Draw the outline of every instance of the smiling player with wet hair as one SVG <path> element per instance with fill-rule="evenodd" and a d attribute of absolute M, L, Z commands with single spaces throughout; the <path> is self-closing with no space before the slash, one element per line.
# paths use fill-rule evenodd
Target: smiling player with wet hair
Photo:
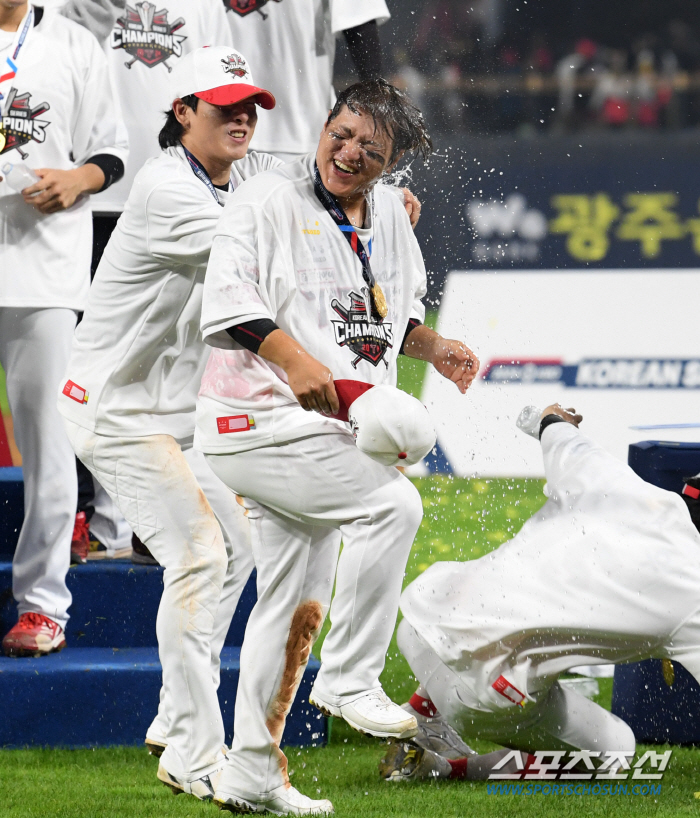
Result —
<path fill-rule="evenodd" d="M 373 460 L 356 447 L 349 426 L 336 417 L 347 395 L 334 379 L 361 381 L 368 385 L 395 385 L 398 352 L 430 362 L 464 393 L 479 370 L 476 356 L 460 342 L 445 339 L 422 324 L 426 277 L 422 256 L 399 196 L 377 183 L 409 150 L 428 156 L 432 146 L 421 114 L 400 91 L 380 79 L 357 84 L 341 94 L 322 131 L 316 153 L 245 182 L 222 213 L 204 283 L 202 335 L 213 348 L 199 395 L 196 440 L 214 471 L 231 489 L 244 496 L 251 523 L 259 599 L 250 617 L 242 649 L 233 744 L 214 799 L 230 810 L 303 815 L 332 812 L 331 802 L 308 799 L 288 784 L 285 757 L 279 748 L 286 715 L 328 608 L 338 565 L 332 620 L 310 701 L 323 712 L 345 719 L 353 728 L 378 737 L 407 737 L 417 730 L 416 720 L 388 699 L 378 682 L 394 627 L 405 564 L 423 512 L 419 494 L 401 472 Z M 345 547 L 338 563 L 341 536 Z"/>

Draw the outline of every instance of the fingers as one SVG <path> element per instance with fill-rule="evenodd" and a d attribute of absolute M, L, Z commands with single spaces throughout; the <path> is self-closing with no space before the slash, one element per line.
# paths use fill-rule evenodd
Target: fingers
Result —
<path fill-rule="evenodd" d="M 339 412 L 340 404 L 338 396 L 332 379 L 328 386 L 327 391 L 328 400 L 330 408 L 330 414 L 335 415 Z"/>
<path fill-rule="evenodd" d="M 417 197 L 407 188 L 403 188 L 402 191 L 404 195 L 404 206 L 410 220 L 412 228 L 416 226 L 420 217 L 421 208 L 421 204 Z"/>

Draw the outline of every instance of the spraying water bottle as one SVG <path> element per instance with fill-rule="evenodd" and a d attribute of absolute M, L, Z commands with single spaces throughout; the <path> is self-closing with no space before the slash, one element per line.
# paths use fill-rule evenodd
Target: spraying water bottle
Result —
<path fill-rule="evenodd" d="M 40 180 L 36 173 L 24 163 L 13 164 L 8 162 L 2 168 L 2 175 L 9 186 L 18 193 L 34 184 Z"/>
<path fill-rule="evenodd" d="M 539 433 L 541 417 L 541 409 L 532 405 L 525 407 L 521 412 L 516 422 L 518 428 L 525 433 L 539 440 Z"/>

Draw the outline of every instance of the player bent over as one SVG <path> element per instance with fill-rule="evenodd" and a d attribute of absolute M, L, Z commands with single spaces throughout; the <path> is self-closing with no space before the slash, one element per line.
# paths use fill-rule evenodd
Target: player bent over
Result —
<path fill-rule="evenodd" d="M 405 590 L 400 603 L 404 618 L 398 630 L 398 643 L 422 687 L 404 709 L 446 721 L 463 737 L 476 736 L 519 750 L 584 750 L 599 753 L 635 751 L 635 739 L 629 725 L 596 704 L 557 683 L 557 676 L 575 666 L 636 661 L 654 657 L 676 659 L 700 680 L 700 538 L 680 497 L 650 484 L 578 431 L 581 416 L 555 405 L 536 415 L 529 432 L 541 439 L 547 483 L 545 489 L 548 500 L 513 539 L 485 557 L 464 563 L 442 562 L 434 564 Z M 428 749 L 396 745 L 380 766 L 383 775 L 395 779 L 463 775 L 470 778 L 470 759 L 455 773 L 455 765 Z"/>
<path fill-rule="evenodd" d="M 231 811 L 275 811 L 281 814 L 320 814 L 333 810 L 329 801 L 312 801 L 290 786 L 280 742 L 287 713 L 330 602 L 341 537 L 345 543 L 337 574 L 331 629 L 323 646 L 322 665 L 309 700 L 322 711 L 341 717 L 358 730 L 376 736 L 412 736 L 417 721 L 388 699 L 378 682 L 394 626 L 405 564 L 423 512 L 420 497 L 410 482 L 395 469 L 381 465 L 356 448 L 348 425 L 330 417 L 340 409 L 334 378 L 394 385 L 399 351 L 431 362 L 464 392 L 479 368 L 476 358 L 461 342 L 445 340 L 421 324 L 426 281 L 421 252 L 399 199 L 376 183 L 408 149 L 428 154 L 432 147 L 421 115 L 401 93 L 381 79 L 356 84 L 341 94 L 322 131 L 317 153 L 245 182 L 225 208 L 213 246 L 204 287 L 202 330 L 206 341 L 214 346 L 199 395 L 196 440 L 216 474 L 247 500 L 258 580 L 258 601 L 250 616 L 242 649 L 233 744 L 214 799 Z"/>
<path fill-rule="evenodd" d="M 164 750 L 157 776 L 172 788 L 204 798 L 212 796 L 211 780 L 223 762 L 224 728 L 217 697 L 219 657 L 239 595 L 253 567 L 248 525 L 232 494 L 192 448 L 196 394 L 209 351 L 199 333 L 202 286 L 215 226 L 227 199 L 244 179 L 281 163 L 269 155 L 247 152 L 257 122 L 257 106 L 272 108 L 275 99 L 255 85 L 244 57 L 230 48 L 200 48 L 183 58 L 172 72 L 172 108 L 159 138 L 163 152 L 140 170 L 124 210 L 106 248 L 91 289 L 83 321 L 78 328 L 58 403 L 75 452 L 104 486 L 134 530 L 164 568 L 164 590 L 156 622 L 163 681 L 159 713 L 147 733 L 147 744 L 158 753 Z"/>

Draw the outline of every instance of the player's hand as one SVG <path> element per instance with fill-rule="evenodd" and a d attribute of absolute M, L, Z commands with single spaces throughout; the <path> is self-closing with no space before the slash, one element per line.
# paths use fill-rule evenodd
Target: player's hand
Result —
<path fill-rule="evenodd" d="M 418 198 L 407 188 L 401 188 L 404 196 L 404 207 L 409 217 L 412 228 L 415 229 L 420 217 L 421 209 L 422 206 Z"/>
<path fill-rule="evenodd" d="M 480 365 L 479 360 L 473 351 L 460 341 L 445 339 L 439 336 L 435 340 L 431 362 L 438 372 L 456 384 L 462 394 L 466 392 L 478 373 Z"/>
<path fill-rule="evenodd" d="M 316 411 L 324 415 L 335 415 L 339 410 L 339 402 L 336 392 L 331 371 L 310 355 L 299 355 L 299 360 L 287 368 L 286 372 L 289 385 L 302 408 L 308 411 Z"/>
<path fill-rule="evenodd" d="M 556 415 L 578 428 L 579 425 L 582 421 L 582 415 L 578 414 L 574 408 L 565 409 L 559 404 L 552 404 L 545 408 L 541 416 L 541 419 L 551 414 Z"/>
<path fill-rule="evenodd" d="M 104 181 L 104 173 L 95 165 L 90 164 L 70 170 L 64 170 L 41 168 L 34 171 L 40 178 L 38 182 L 22 191 L 22 195 L 25 202 L 44 214 L 51 214 L 70 208 L 83 193 L 99 190 Z M 102 176 L 102 182 L 98 181 Z"/>

